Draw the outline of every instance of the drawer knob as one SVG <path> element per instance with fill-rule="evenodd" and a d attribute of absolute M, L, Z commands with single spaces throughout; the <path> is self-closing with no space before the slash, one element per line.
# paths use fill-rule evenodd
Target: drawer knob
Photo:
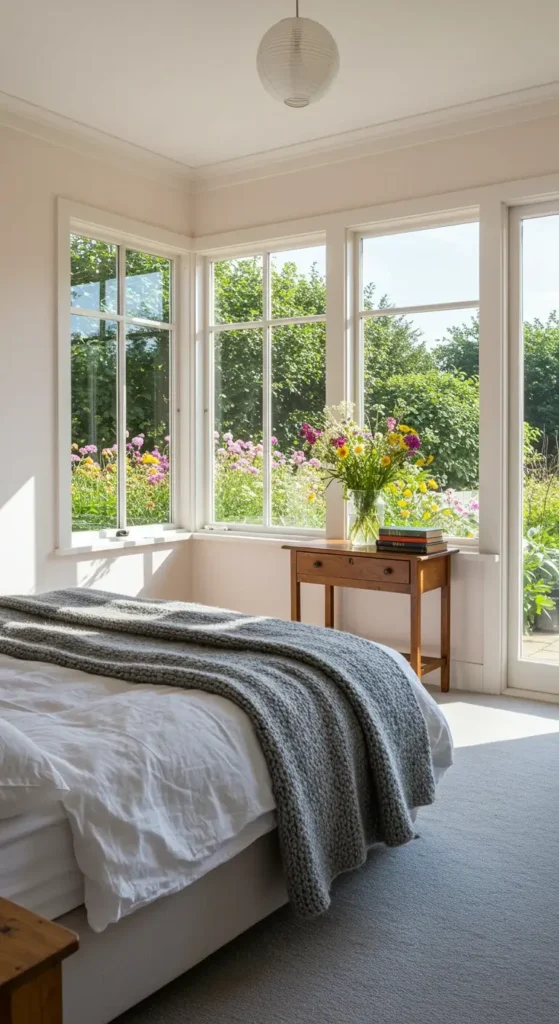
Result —
<path fill-rule="evenodd" d="M 351 556 L 349 559 L 349 564 L 352 565 L 354 564 L 354 560 Z"/>
<path fill-rule="evenodd" d="M 383 571 L 384 573 L 384 575 L 391 575 L 393 571 L 394 570 L 390 567 L 385 567 Z"/>
<path fill-rule="evenodd" d="M 313 567 L 315 568 L 319 568 L 322 566 L 322 562 L 319 560 L 317 560 L 313 562 Z"/>

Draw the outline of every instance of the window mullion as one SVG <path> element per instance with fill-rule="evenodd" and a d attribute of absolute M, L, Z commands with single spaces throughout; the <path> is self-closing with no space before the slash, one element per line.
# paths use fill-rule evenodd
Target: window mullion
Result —
<path fill-rule="evenodd" d="M 271 468 L 272 405 L 271 399 L 272 371 L 272 345 L 270 319 L 270 253 L 263 253 L 262 257 L 263 291 L 263 317 L 264 321 L 263 344 L 263 454 L 263 521 L 265 526 L 270 526 L 272 521 Z"/>
<path fill-rule="evenodd" d="M 117 398 L 117 529 L 127 529 L 126 510 L 126 457 L 127 453 L 126 418 L 126 322 L 122 318 L 118 322 Z M 126 251 L 124 245 L 118 245 L 118 310 L 120 315 L 124 318 L 125 308 L 126 260 Z"/>

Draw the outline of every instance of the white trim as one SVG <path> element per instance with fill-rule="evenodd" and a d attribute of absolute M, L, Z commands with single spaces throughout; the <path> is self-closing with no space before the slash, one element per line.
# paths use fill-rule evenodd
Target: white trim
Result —
<path fill-rule="evenodd" d="M 471 300 L 451 302 L 398 307 L 376 308 L 370 310 L 362 308 L 359 312 L 359 318 L 364 319 L 379 318 L 389 316 L 397 316 L 446 311 L 459 310 L 479 307 L 479 298 Z"/>
<path fill-rule="evenodd" d="M 99 160 L 103 159 L 155 181 L 190 192 L 199 192 L 316 167 L 354 160 L 383 152 L 427 144 L 434 141 L 477 133 L 516 123 L 556 116 L 559 112 L 559 81 L 510 92 L 467 103 L 452 106 L 267 151 L 195 167 L 154 152 L 4 92 L 0 92 L 0 124 L 7 127 Z"/>
<path fill-rule="evenodd" d="M 188 522 L 190 498 L 188 487 L 181 482 L 182 451 L 186 455 L 189 446 L 188 413 L 185 418 L 185 426 L 179 426 L 177 412 L 178 402 L 189 402 L 190 392 L 188 293 L 189 287 L 189 264 L 192 242 L 189 238 L 83 205 L 58 197 L 57 204 L 58 295 L 58 383 L 57 406 L 58 430 L 58 522 L 56 550 L 71 551 L 86 550 L 113 549 L 115 542 L 124 546 L 150 542 L 145 537 L 180 528 L 177 522 L 161 525 L 130 527 L 126 539 L 107 537 L 107 531 L 71 533 L 71 469 L 68 456 L 71 446 L 71 380 L 70 327 L 72 314 L 89 316 L 89 312 L 70 307 L 70 234 L 82 231 L 88 236 L 108 240 L 119 245 L 119 289 L 117 314 L 96 312 L 96 318 L 117 322 L 119 335 L 118 348 L 118 391 L 119 421 L 122 437 L 118 437 L 120 462 L 124 459 L 125 415 L 125 374 L 124 361 L 126 324 L 140 319 L 126 317 L 124 307 L 125 249 L 133 248 L 163 256 L 171 261 L 172 323 L 144 322 L 147 326 L 169 330 L 172 392 L 170 430 L 176 430 L 176 441 L 170 448 L 171 482 L 170 516 L 180 512 L 179 524 Z M 124 475 L 120 465 L 119 508 L 119 523 L 126 499 L 123 485 Z M 182 285 L 178 289 L 179 272 Z"/>
<path fill-rule="evenodd" d="M 101 553 L 107 553 L 115 551 L 120 552 L 124 549 L 136 550 L 147 547 L 157 547 L 171 545 L 191 539 L 192 534 L 188 529 L 184 530 L 173 528 L 161 534 L 130 536 L 126 538 L 96 538 L 90 542 L 77 543 L 68 548 L 58 547 L 54 549 L 54 554 L 61 557 L 81 555 L 90 555 L 94 557 Z"/>

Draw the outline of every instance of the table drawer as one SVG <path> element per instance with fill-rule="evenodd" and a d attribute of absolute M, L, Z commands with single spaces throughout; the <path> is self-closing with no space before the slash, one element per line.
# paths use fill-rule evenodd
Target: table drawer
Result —
<path fill-rule="evenodd" d="M 403 584 L 410 584 L 410 566 L 409 561 L 375 558 L 350 554 L 329 554 L 302 552 L 297 552 L 297 574 L 302 575 L 316 577 L 317 581 L 323 578 L 335 578 Z"/>

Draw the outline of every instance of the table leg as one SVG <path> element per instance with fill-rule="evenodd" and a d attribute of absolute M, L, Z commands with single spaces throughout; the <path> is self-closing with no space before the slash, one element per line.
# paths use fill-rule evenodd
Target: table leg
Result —
<path fill-rule="evenodd" d="M 0 991 L 0 1020 L 5 1024 L 62 1024 L 63 1020 L 62 999 L 61 964 L 57 963 L 40 973 L 10 992 L 6 992 L 5 997 Z"/>
<path fill-rule="evenodd" d="M 334 587 L 329 585 L 325 585 L 325 627 L 330 628 L 334 628 Z"/>
<path fill-rule="evenodd" d="M 410 665 L 419 677 L 421 677 L 421 622 L 422 578 L 422 563 L 418 561 L 411 563 L 412 574 L 411 587 L 410 616 Z"/>
<path fill-rule="evenodd" d="M 300 584 L 297 579 L 297 552 L 294 550 L 291 551 L 291 621 L 301 622 L 301 609 Z"/>
<path fill-rule="evenodd" d="M 440 671 L 441 685 L 441 692 L 449 692 L 450 670 L 450 562 L 450 558 L 446 558 L 446 579 L 445 583 L 441 588 L 441 608 L 440 641 L 441 657 L 444 661 Z"/>

